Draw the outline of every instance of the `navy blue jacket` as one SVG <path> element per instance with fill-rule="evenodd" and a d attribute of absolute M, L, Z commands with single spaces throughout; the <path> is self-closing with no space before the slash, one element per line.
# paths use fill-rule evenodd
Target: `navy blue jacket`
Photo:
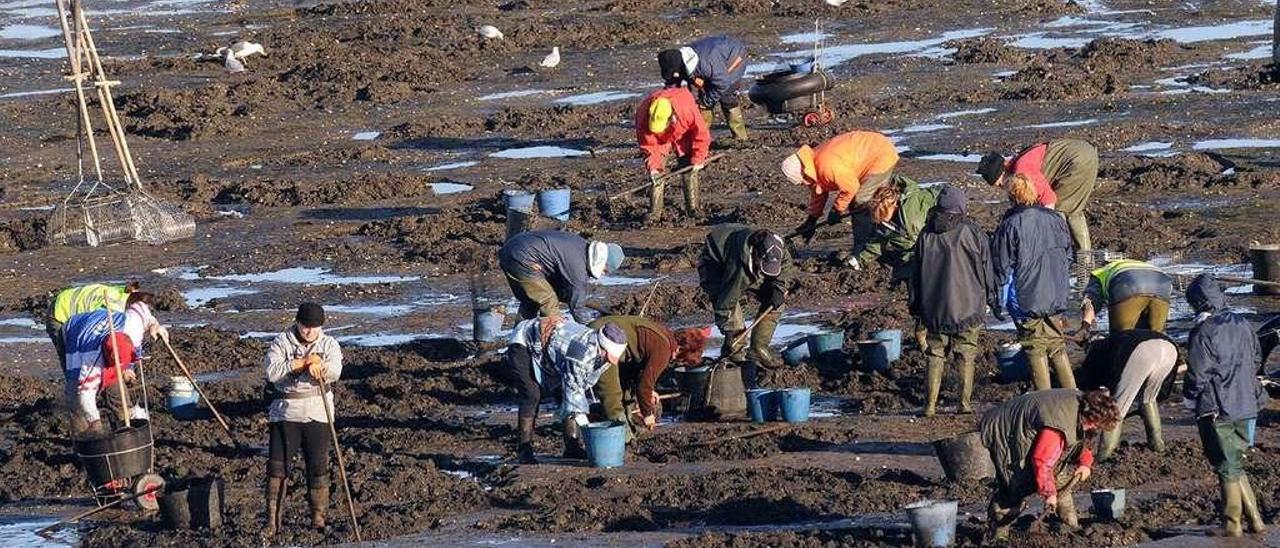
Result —
<path fill-rule="evenodd" d="M 992 272 L 990 250 L 987 236 L 977 224 L 963 214 L 946 212 L 936 207 L 932 211 L 927 224 L 916 240 L 909 308 L 928 330 L 948 334 L 956 334 L 984 323 L 987 304 L 996 300 L 996 284 Z"/>
<path fill-rule="evenodd" d="M 558 299 L 568 304 L 573 317 L 582 324 L 591 318 L 584 306 L 589 292 L 588 241 L 575 234 L 561 231 L 546 230 L 525 232 L 509 239 L 499 251 L 499 264 L 503 271 L 517 278 L 544 277 L 556 292 Z"/>
<path fill-rule="evenodd" d="M 1187 360 L 1189 367 L 1184 380 L 1184 397 L 1194 401 L 1196 416 L 1216 415 L 1217 422 L 1231 422 L 1255 418 L 1264 395 L 1256 374 L 1260 364 L 1261 354 L 1258 339 L 1251 324 L 1241 316 L 1226 310 L 1225 299 L 1218 282 L 1208 275 L 1200 275 L 1187 290 L 1187 301 L 1199 312 L 1208 312 L 1210 316 L 1193 329 L 1188 339 Z"/>
<path fill-rule="evenodd" d="M 1068 303 L 1070 268 L 1073 255 L 1072 242 L 1066 222 L 1059 214 L 1046 208 L 1036 206 L 1032 207 L 1015 207 L 1009 210 L 995 232 L 992 242 L 992 255 L 993 269 L 997 283 L 1009 285 L 1005 290 L 1006 307 L 1015 319 L 1048 318 L 1066 311 Z"/>
<path fill-rule="evenodd" d="M 710 108 L 720 101 L 721 95 L 743 78 L 745 74 L 747 53 L 745 44 L 739 40 L 728 36 L 713 36 L 698 40 L 689 45 L 698 55 L 698 65 L 691 77 L 701 78 L 704 82 L 698 101 L 701 107 Z"/>

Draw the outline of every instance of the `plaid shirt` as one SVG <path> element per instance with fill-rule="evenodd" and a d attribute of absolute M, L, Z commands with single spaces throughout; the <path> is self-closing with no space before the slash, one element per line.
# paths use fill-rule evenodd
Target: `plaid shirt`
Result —
<path fill-rule="evenodd" d="M 510 343 L 523 345 L 528 348 L 539 383 L 545 386 L 554 379 L 559 379 L 563 395 L 562 412 L 569 414 L 589 412 L 590 403 L 587 394 L 610 365 L 600 349 L 598 332 L 583 325 L 566 320 L 558 326 L 542 317 L 519 322 L 514 328 Z M 544 322 L 550 331 L 543 336 Z"/>

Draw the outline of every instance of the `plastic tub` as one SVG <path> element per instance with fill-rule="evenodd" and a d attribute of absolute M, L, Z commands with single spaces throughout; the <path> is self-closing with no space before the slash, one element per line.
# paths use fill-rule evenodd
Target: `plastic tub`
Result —
<path fill-rule="evenodd" d="M 571 189 L 567 188 L 561 188 L 557 189 L 549 189 L 538 192 L 537 197 L 537 202 L 539 210 L 542 216 L 554 219 L 562 222 L 566 222 L 570 219 L 571 207 Z"/>
<path fill-rule="evenodd" d="M 874 340 L 885 341 L 888 345 L 888 358 L 889 362 L 896 362 L 901 358 L 902 336 L 902 330 L 896 329 L 886 329 L 872 332 L 870 337 Z"/>
<path fill-rule="evenodd" d="M 1103 489 L 1091 491 L 1091 496 L 1094 516 L 1099 520 L 1112 521 L 1120 519 L 1123 515 L 1126 503 L 1125 489 Z"/>
<path fill-rule="evenodd" d="M 781 391 L 780 403 L 782 419 L 789 423 L 798 423 L 807 422 L 809 418 L 811 393 L 810 388 L 789 388 Z"/>
<path fill-rule="evenodd" d="M 857 344 L 861 361 L 861 367 L 863 371 L 871 373 L 878 372 L 882 373 L 888 371 L 890 363 L 889 356 L 889 344 L 887 341 L 875 340 L 868 340 L 858 341 Z"/>
<path fill-rule="evenodd" d="M 778 420 L 780 412 L 781 398 L 780 391 L 769 389 L 748 389 L 746 394 L 748 413 L 752 421 L 756 423 L 761 423 Z"/>
<path fill-rule="evenodd" d="M 825 364 L 829 364 L 837 362 L 843 357 L 842 350 L 844 342 L 844 331 L 836 331 L 812 334 L 806 338 L 806 342 L 809 356 L 813 359 Z"/>
<path fill-rule="evenodd" d="M 134 420 L 132 428 L 122 428 L 110 435 L 102 438 L 79 440 L 73 442 L 74 450 L 81 461 L 92 484 L 96 486 L 104 485 L 114 480 L 134 477 L 145 473 L 151 469 L 153 462 L 153 443 L 149 425 L 146 421 Z"/>
<path fill-rule="evenodd" d="M 590 423 L 582 429 L 588 460 L 594 468 L 611 468 L 624 465 L 626 424 L 620 421 L 604 421 Z"/>
<path fill-rule="evenodd" d="M 505 205 L 507 212 L 516 211 L 527 213 L 534 213 L 535 195 L 531 193 L 519 190 L 503 190 L 503 196 Z"/>
<path fill-rule="evenodd" d="M 179 420 L 190 420 L 195 418 L 198 412 L 199 395 L 191 381 L 185 377 L 171 377 L 171 382 L 166 398 L 166 406 L 173 417 Z"/>
<path fill-rule="evenodd" d="M 782 358 L 787 365 L 794 366 L 799 365 L 810 356 L 809 347 L 807 341 L 803 339 L 790 344 L 782 353 Z"/>
<path fill-rule="evenodd" d="M 498 339 L 500 333 L 505 319 L 505 314 L 492 310 L 475 310 L 473 313 L 473 340 L 476 342 L 492 342 Z"/>
<path fill-rule="evenodd" d="M 1031 373 L 1028 359 L 1020 343 L 1003 344 L 997 351 L 996 359 L 1000 379 L 1004 382 L 1018 382 L 1031 380 Z"/>
<path fill-rule="evenodd" d="M 988 451 L 981 441 L 981 435 L 977 432 L 971 432 L 952 438 L 947 438 L 934 441 L 932 445 L 947 479 L 951 481 L 965 481 L 978 480 L 995 476 L 995 470 Z"/>

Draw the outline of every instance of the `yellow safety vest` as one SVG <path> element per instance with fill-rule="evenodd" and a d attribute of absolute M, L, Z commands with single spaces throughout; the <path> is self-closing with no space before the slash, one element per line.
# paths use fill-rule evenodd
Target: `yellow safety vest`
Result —
<path fill-rule="evenodd" d="M 66 323 L 72 316 L 101 309 L 105 306 L 116 312 L 123 312 L 128 295 L 124 286 L 118 286 L 102 284 L 91 284 L 84 286 L 68 288 L 61 291 L 55 297 L 53 309 L 53 320 L 59 323 Z"/>
<path fill-rule="evenodd" d="M 1101 289 L 1101 296 L 1104 304 L 1110 301 L 1109 290 L 1110 283 L 1115 276 L 1123 272 L 1131 270 L 1160 270 L 1147 262 L 1129 259 L 1121 259 L 1109 263 L 1091 273 L 1091 276 L 1099 280 Z"/>

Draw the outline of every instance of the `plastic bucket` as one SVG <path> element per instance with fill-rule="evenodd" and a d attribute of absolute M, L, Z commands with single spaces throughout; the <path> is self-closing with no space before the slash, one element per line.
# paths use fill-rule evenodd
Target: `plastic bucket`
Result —
<path fill-rule="evenodd" d="M 806 338 L 806 342 L 809 356 L 824 363 L 831 363 L 840 360 L 844 341 L 844 335 L 843 331 L 837 331 L 833 332 L 828 332 L 812 334 Z"/>
<path fill-rule="evenodd" d="M 184 480 L 178 484 L 166 488 L 158 499 L 158 503 L 163 522 L 169 529 L 188 529 L 191 524 L 191 514 L 188 502 L 189 490 Z"/>
<path fill-rule="evenodd" d="M 1126 498 L 1124 489 L 1104 489 L 1092 491 L 1091 496 L 1094 516 L 1099 520 L 1110 521 L 1118 520 L 1123 516 Z"/>
<path fill-rule="evenodd" d="M 793 366 L 799 365 L 810 356 L 809 348 L 807 340 L 802 339 L 791 344 L 781 353 L 785 364 Z"/>
<path fill-rule="evenodd" d="M 907 506 L 906 509 L 914 537 L 915 546 L 930 547 L 946 547 L 954 544 L 957 521 L 958 501 L 940 501 L 924 500 Z"/>
<path fill-rule="evenodd" d="M 171 383 L 166 398 L 166 406 L 173 417 L 179 420 L 190 420 L 195 418 L 198 411 L 199 396 L 190 380 L 184 377 L 171 377 Z"/>
<path fill-rule="evenodd" d="M 995 470 L 988 451 L 981 441 L 981 435 L 977 432 L 971 432 L 952 438 L 947 438 L 934 441 L 932 445 L 947 479 L 951 481 L 967 481 L 978 480 L 995 476 Z"/>
<path fill-rule="evenodd" d="M 889 342 L 871 339 L 857 342 L 861 363 L 862 370 L 866 372 L 885 372 L 889 370 L 890 361 L 889 358 Z"/>
<path fill-rule="evenodd" d="M 901 358 L 902 336 L 902 331 L 898 329 L 886 329 L 872 332 L 870 337 L 874 340 L 884 341 L 887 343 L 888 355 L 888 359 L 890 363 L 895 362 Z"/>
<path fill-rule="evenodd" d="M 781 391 L 780 403 L 782 419 L 789 423 L 797 423 L 806 422 L 809 420 L 811 392 L 809 388 L 789 388 Z"/>
<path fill-rule="evenodd" d="M 498 338 L 505 319 L 505 314 L 492 310 L 475 310 L 473 313 L 473 340 L 476 342 L 493 342 Z"/>
<path fill-rule="evenodd" d="M 1275 282 L 1280 282 L 1280 245 L 1260 245 L 1249 248 L 1253 270 L 1253 278 L 1264 281 Z M 1253 291 L 1255 295 L 1280 295 L 1280 287 L 1260 284 L 1253 284 Z"/>
<path fill-rule="evenodd" d="M 1020 343 L 1003 344 L 997 352 L 996 359 L 1000 379 L 1004 382 L 1016 382 L 1027 381 L 1031 379 L 1031 373 L 1028 359 Z"/>
<path fill-rule="evenodd" d="M 778 420 L 780 412 L 781 398 L 780 391 L 769 389 L 751 389 L 746 391 L 748 413 L 752 421 L 756 423 L 761 423 Z"/>
<path fill-rule="evenodd" d="M 524 213 L 534 213 L 535 195 L 531 193 L 519 190 L 504 190 L 503 193 L 504 204 L 507 212 L 518 211 Z"/>
<path fill-rule="evenodd" d="M 624 465 L 626 424 L 620 421 L 603 421 L 590 423 L 582 429 L 588 460 L 594 468 L 612 468 Z"/>
<path fill-rule="evenodd" d="M 571 189 L 567 188 L 561 188 L 557 189 L 549 189 L 538 192 L 537 197 L 537 202 L 539 210 L 542 216 L 565 222 L 569 221 L 571 209 Z"/>
<path fill-rule="evenodd" d="M 107 437 L 74 441 L 73 446 L 92 484 L 96 486 L 103 485 L 117 479 L 131 478 L 147 472 L 151 469 L 153 461 L 153 445 L 149 425 L 146 421 L 134 420 L 132 428 L 122 428 Z"/>

